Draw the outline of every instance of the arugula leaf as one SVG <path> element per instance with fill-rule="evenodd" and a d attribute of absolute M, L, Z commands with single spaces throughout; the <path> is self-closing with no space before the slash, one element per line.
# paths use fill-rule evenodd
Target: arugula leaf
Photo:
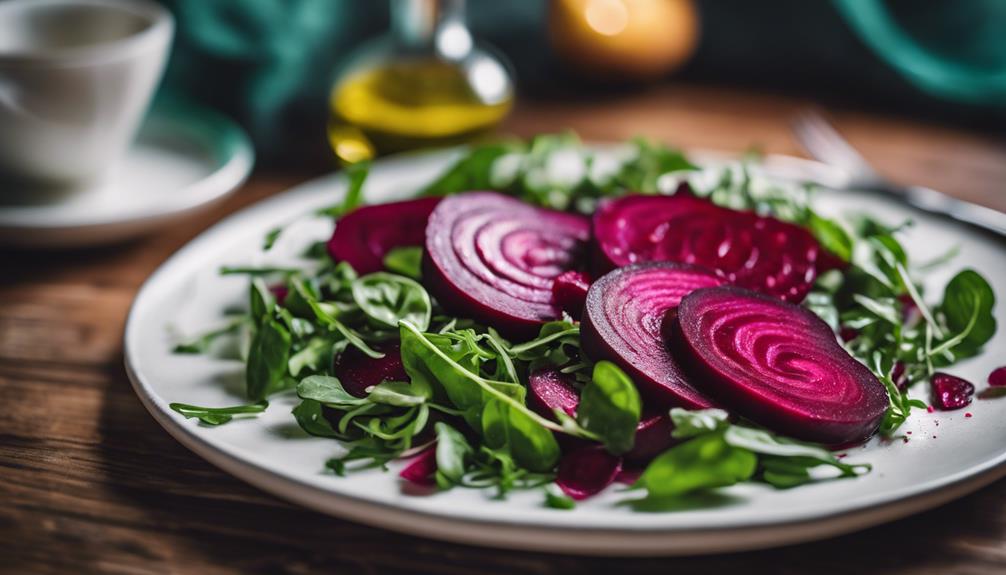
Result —
<path fill-rule="evenodd" d="M 345 171 L 347 179 L 347 191 L 343 201 L 339 204 L 318 210 L 316 215 L 325 216 L 340 217 L 352 211 L 363 204 L 363 187 L 369 173 L 370 167 L 370 161 L 362 161 L 346 166 Z"/>
<path fill-rule="evenodd" d="M 407 246 L 393 248 L 386 254 L 383 260 L 384 267 L 391 272 L 405 276 L 418 281 L 422 278 L 421 264 L 423 255 L 423 249 L 418 246 Z"/>
<path fill-rule="evenodd" d="M 249 398 L 256 401 L 261 400 L 271 393 L 280 389 L 287 372 L 291 346 L 291 337 L 289 333 L 280 323 L 273 319 L 267 317 L 257 331 L 252 341 L 246 368 L 246 376 L 247 394 Z"/>
<path fill-rule="evenodd" d="M 584 387 L 577 411 L 577 419 L 582 427 L 600 437 L 608 451 L 616 455 L 624 453 L 632 449 L 642 407 L 641 399 L 631 379 L 613 363 L 606 361 L 595 363 L 592 381 Z"/>
<path fill-rule="evenodd" d="M 315 401 L 323 404 L 335 406 L 349 406 L 354 407 L 367 403 L 366 398 L 357 398 L 345 390 L 338 378 L 322 375 L 313 375 L 301 380 L 296 389 L 298 396 L 302 399 Z"/>
<path fill-rule="evenodd" d="M 853 250 L 853 240 L 845 230 L 834 220 L 823 218 L 811 211 L 807 223 L 807 227 L 822 246 L 828 251 L 846 262 L 851 261 Z"/>
<path fill-rule="evenodd" d="M 681 439 L 693 437 L 722 430 L 729 426 L 729 415 L 725 410 L 713 408 L 701 410 L 688 410 L 681 408 L 672 408 L 669 413 L 673 424 L 672 437 Z"/>
<path fill-rule="evenodd" d="M 382 272 L 377 272 L 358 278 L 352 285 L 352 293 L 354 300 L 361 310 L 372 320 L 383 327 L 398 329 L 398 321 L 408 321 L 422 331 L 428 330 L 432 312 L 432 303 L 427 291 L 417 282 L 403 276 Z"/>
<path fill-rule="evenodd" d="M 576 506 L 575 501 L 563 492 L 559 487 L 554 484 L 546 485 L 545 492 L 545 505 L 553 509 L 564 510 L 573 510 Z"/>
<path fill-rule="evenodd" d="M 271 315 L 276 305 L 275 298 L 269 288 L 261 278 L 255 277 L 252 281 L 250 287 L 250 313 L 252 318 L 256 325 L 261 326 L 264 321 Z"/>
<path fill-rule="evenodd" d="M 432 399 L 432 390 L 419 382 L 414 383 L 391 381 L 385 381 L 370 389 L 367 399 L 372 402 L 399 407 L 409 407 L 421 405 Z"/>
<path fill-rule="evenodd" d="M 321 403 L 317 401 L 309 399 L 305 399 L 292 410 L 292 412 L 299 426 L 306 432 L 311 435 L 322 437 L 339 438 L 345 437 L 336 431 L 328 420 L 324 417 Z"/>
<path fill-rule="evenodd" d="M 179 343 L 172 349 L 173 353 L 180 354 L 203 354 L 208 353 L 213 344 L 222 337 L 236 333 L 247 321 L 245 317 L 240 317 L 232 320 L 222 327 L 208 331 L 194 338 Z"/>
<path fill-rule="evenodd" d="M 188 418 L 197 418 L 206 425 L 217 426 L 231 421 L 235 415 L 256 414 L 263 412 L 268 406 L 268 402 L 263 400 L 252 404 L 218 408 L 197 406 L 181 403 L 170 403 L 169 408 Z"/>

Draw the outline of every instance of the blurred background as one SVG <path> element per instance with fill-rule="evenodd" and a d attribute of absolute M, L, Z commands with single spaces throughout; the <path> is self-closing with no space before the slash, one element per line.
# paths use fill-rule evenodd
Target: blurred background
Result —
<path fill-rule="evenodd" d="M 341 0 L 167 0 L 177 20 L 176 39 L 162 93 L 179 93 L 231 115 L 246 127 L 254 142 L 261 163 L 270 166 L 332 165 L 333 160 L 324 131 L 331 114 L 333 89 L 392 26 L 393 15 L 429 8 L 442 14 L 464 9 L 473 38 L 494 47 L 514 79 L 517 101 L 614 100 L 661 85 L 704 85 L 810 98 L 829 106 L 848 107 L 914 118 L 999 134 L 1006 125 L 1006 2 L 995 0 L 857 0 L 752 2 L 743 0 L 471 0 L 467 1 L 395 0 L 388 2 Z M 422 31 L 395 29 L 398 35 Z"/>

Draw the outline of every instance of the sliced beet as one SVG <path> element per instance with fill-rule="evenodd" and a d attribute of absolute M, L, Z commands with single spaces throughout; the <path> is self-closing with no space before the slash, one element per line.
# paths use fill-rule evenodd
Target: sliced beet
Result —
<path fill-rule="evenodd" d="M 582 500 L 598 493 L 615 481 L 621 471 L 622 465 L 621 457 L 609 454 L 601 445 L 591 445 L 576 450 L 564 455 L 560 461 L 557 472 L 556 483 L 567 495 L 575 500 Z"/>
<path fill-rule="evenodd" d="M 471 192 L 444 198 L 431 215 L 427 227 L 424 260 L 424 278 L 430 291 L 449 312 L 478 320 L 494 327 L 505 335 L 518 339 L 534 337 L 544 322 L 561 318 L 561 308 L 553 301 L 552 289 L 555 278 L 565 272 L 579 267 L 590 235 L 590 222 L 582 216 L 533 207 L 513 198 L 493 192 Z"/>
<path fill-rule="evenodd" d="M 846 444 L 867 438 L 875 432 L 889 404 L 885 388 L 869 370 L 845 351 L 827 324 L 806 308 L 732 285 L 694 291 L 682 300 L 673 323 L 675 335 L 671 342 L 679 359 L 697 386 L 738 415 L 794 438 L 827 444 Z"/>
<path fill-rule="evenodd" d="M 349 346 L 336 357 L 333 366 L 333 375 L 338 378 L 347 392 L 356 397 L 366 397 L 368 388 L 379 384 L 384 381 L 410 381 L 402 363 L 399 346 L 396 342 L 380 345 L 371 346 L 384 353 L 384 357 L 375 359 L 368 356 L 353 346 Z"/>
<path fill-rule="evenodd" d="M 588 275 L 579 271 L 571 270 L 561 274 L 555 278 L 552 289 L 554 302 L 561 309 L 575 319 L 580 319 L 590 285 L 590 279 Z"/>
<path fill-rule="evenodd" d="M 328 252 L 334 261 L 346 261 L 361 275 L 384 270 L 383 259 L 395 247 L 420 246 L 424 243 L 426 225 L 430 214 L 441 198 L 422 198 L 413 200 L 363 206 L 338 219 L 334 232 L 327 244 Z"/>
<path fill-rule="evenodd" d="M 954 410 L 963 408 L 970 404 L 975 391 L 974 385 L 962 378 L 941 372 L 933 373 L 931 380 L 932 404 L 936 409 L 944 411 Z"/>
<path fill-rule="evenodd" d="M 724 281 L 717 275 L 700 267 L 670 263 L 649 263 L 628 266 L 609 273 L 594 282 L 589 290 L 581 325 L 581 340 L 585 352 L 594 361 L 606 359 L 615 363 L 631 377 L 641 393 L 652 403 L 662 406 L 677 406 L 693 409 L 710 408 L 713 403 L 690 383 L 665 346 L 661 332 L 661 323 L 665 314 L 676 307 L 684 296 L 696 289 L 720 285 Z"/>
<path fill-rule="evenodd" d="M 634 195 L 611 200 L 602 204 L 593 217 L 593 230 L 595 238 L 595 266 L 602 271 L 640 262 L 665 261 L 695 264 L 718 270 L 732 283 L 796 302 L 800 302 L 811 288 L 818 271 L 817 266 L 821 247 L 809 231 L 793 224 L 747 212 L 728 209 L 692 195 L 679 193 L 673 196 Z"/>
<path fill-rule="evenodd" d="M 436 449 L 435 444 L 421 451 L 400 473 L 399 476 L 413 484 L 421 486 L 431 486 L 435 484 L 435 475 L 438 469 L 436 459 Z"/>
<path fill-rule="evenodd" d="M 573 384 L 571 376 L 562 373 L 556 369 L 540 369 L 531 373 L 528 378 L 528 406 L 544 417 L 554 419 L 554 411 L 558 409 L 570 416 L 574 416 L 579 402 L 579 392 Z"/>
<path fill-rule="evenodd" d="M 636 466 L 644 465 L 674 445 L 678 442 L 671 434 L 674 428 L 672 421 L 667 413 L 660 413 L 648 414 L 644 413 L 636 430 L 633 448 L 623 455 L 624 463 Z"/>

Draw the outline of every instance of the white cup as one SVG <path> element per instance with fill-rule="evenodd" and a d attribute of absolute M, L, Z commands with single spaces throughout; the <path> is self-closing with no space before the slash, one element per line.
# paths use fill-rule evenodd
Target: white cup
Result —
<path fill-rule="evenodd" d="M 5 189 L 18 187 L 1 183 L 13 181 L 72 187 L 98 180 L 128 148 L 151 101 L 155 89 L 163 73 L 174 27 L 170 12 L 150 0 L 4 0 L 0 2 L 0 199 L 9 195 Z"/>

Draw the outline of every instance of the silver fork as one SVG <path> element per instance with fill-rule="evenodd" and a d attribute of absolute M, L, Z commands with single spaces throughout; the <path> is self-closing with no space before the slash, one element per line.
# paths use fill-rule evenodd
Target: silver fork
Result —
<path fill-rule="evenodd" d="M 869 191 L 894 196 L 923 211 L 950 216 L 955 219 L 1006 236 L 1006 214 L 990 208 L 955 198 L 926 187 L 911 185 L 903 186 L 887 180 L 878 174 L 860 153 L 853 148 L 819 112 L 807 110 L 795 115 L 791 126 L 798 141 L 811 156 L 820 161 L 840 169 L 849 176 L 844 189 Z"/>

